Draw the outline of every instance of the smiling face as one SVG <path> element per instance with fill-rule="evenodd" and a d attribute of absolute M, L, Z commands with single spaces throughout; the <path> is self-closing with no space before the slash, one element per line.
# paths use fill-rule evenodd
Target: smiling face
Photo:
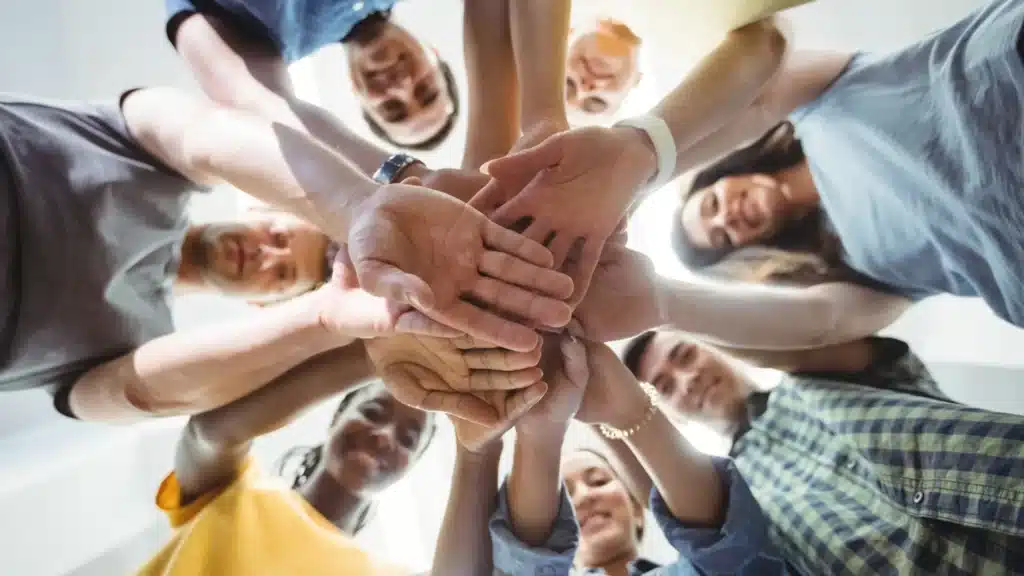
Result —
<path fill-rule="evenodd" d="M 342 486 L 353 494 L 368 495 L 379 493 L 402 478 L 411 466 L 421 455 L 432 433 L 433 417 L 424 411 L 409 407 L 395 400 L 380 382 L 353 393 L 359 395 L 336 414 L 325 445 L 326 471 Z"/>
<path fill-rule="evenodd" d="M 373 34 L 346 45 L 350 76 L 362 109 L 372 121 L 386 134 L 388 139 L 399 145 L 414 146 L 429 140 L 443 130 L 456 110 L 446 76 L 434 51 L 428 49 L 405 29 L 390 22 L 383 22 L 375 29 Z"/>
<path fill-rule="evenodd" d="M 673 331 L 659 331 L 653 337 L 640 357 L 637 368 L 637 377 L 655 386 L 663 402 L 682 415 L 725 427 L 733 425 L 744 412 L 746 399 L 752 390 L 750 383 L 718 352 L 689 340 L 681 333 Z"/>
<path fill-rule="evenodd" d="M 638 533 L 643 524 L 643 509 L 635 503 L 625 485 L 605 461 L 592 452 L 580 450 L 571 454 L 562 461 L 563 480 L 580 526 L 580 544 L 578 550 L 578 559 L 587 568 L 599 567 L 621 558 L 633 559 L 638 556 L 639 542 Z"/>
<path fill-rule="evenodd" d="M 582 30 L 572 40 L 568 49 L 566 68 L 566 102 L 569 109 L 587 115 L 610 115 L 616 112 L 630 92 L 640 80 L 639 62 L 640 40 L 625 24 L 612 19 L 602 19 L 592 27 Z"/>
<path fill-rule="evenodd" d="M 793 211 L 787 197 L 788 185 L 768 175 L 752 174 L 726 177 L 703 189 L 695 192 L 688 198 L 680 214 L 683 229 L 693 244 L 700 248 L 724 249 L 741 247 L 768 240 L 780 232 L 791 219 Z"/>
<path fill-rule="evenodd" d="M 228 296 L 242 297 L 255 302 L 267 302 L 295 296 L 309 290 L 324 280 L 326 274 L 325 255 L 329 239 L 315 227 L 288 214 L 275 211 L 255 211 L 239 221 L 208 224 L 199 227 L 198 241 L 183 258 L 190 256 L 189 261 L 196 266 L 205 284 Z"/>

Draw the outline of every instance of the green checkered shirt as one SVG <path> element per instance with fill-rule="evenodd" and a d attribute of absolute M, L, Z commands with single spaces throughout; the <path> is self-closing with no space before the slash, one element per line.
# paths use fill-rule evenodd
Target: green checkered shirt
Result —
<path fill-rule="evenodd" d="M 772 539 L 792 565 L 807 575 L 925 574 L 932 575 L 1024 574 L 1024 418 L 967 407 L 945 399 L 920 361 L 908 351 L 854 379 L 792 375 L 770 394 L 766 408 L 734 446 L 732 456 L 771 524 Z"/>

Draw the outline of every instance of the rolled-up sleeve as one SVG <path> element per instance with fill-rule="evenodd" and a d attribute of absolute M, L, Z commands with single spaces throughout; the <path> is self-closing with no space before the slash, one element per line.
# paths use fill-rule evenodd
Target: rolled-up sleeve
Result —
<path fill-rule="evenodd" d="M 725 574 L 766 576 L 789 574 L 786 563 L 775 550 L 768 537 L 766 520 L 748 487 L 731 460 L 722 458 L 713 458 L 713 463 L 727 491 L 727 507 L 723 524 L 718 528 L 703 528 L 687 526 L 674 517 L 657 489 L 652 490 L 650 501 L 651 510 L 668 541 L 680 554 L 679 564 L 690 565 L 700 574 Z"/>
<path fill-rule="evenodd" d="M 493 562 L 496 573 L 518 576 L 555 576 L 566 575 L 570 573 L 579 538 L 579 530 L 572 507 L 564 487 L 560 490 L 559 509 L 550 535 L 542 546 L 532 547 L 518 539 L 512 531 L 508 504 L 507 481 L 502 484 L 497 497 L 498 502 L 489 522 L 489 527 L 492 540 Z"/>

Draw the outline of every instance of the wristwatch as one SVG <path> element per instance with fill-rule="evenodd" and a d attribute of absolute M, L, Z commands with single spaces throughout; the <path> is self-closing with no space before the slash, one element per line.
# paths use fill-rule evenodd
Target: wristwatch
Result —
<path fill-rule="evenodd" d="M 405 169 L 415 164 L 423 164 L 423 162 L 412 156 L 402 153 L 398 153 L 390 155 L 377 170 L 372 177 L 374 181 L 382 185 L 394 183 Z"/>

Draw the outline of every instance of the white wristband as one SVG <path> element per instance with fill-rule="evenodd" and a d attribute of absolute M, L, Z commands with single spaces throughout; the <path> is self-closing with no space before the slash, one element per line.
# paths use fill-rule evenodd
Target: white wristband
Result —
<path fill-rule="evenodd" d="M 666 122 L 659 117 L 652 115 L 644 115 L 621 120 L 615 125 L 631 127 L 643 131 L 653 143 L 657 159 L 657 170 L 648 187 L 653 191 L 667 184 L 673 177 L 676 164 L 676 146 L 670 130 Z"/>

